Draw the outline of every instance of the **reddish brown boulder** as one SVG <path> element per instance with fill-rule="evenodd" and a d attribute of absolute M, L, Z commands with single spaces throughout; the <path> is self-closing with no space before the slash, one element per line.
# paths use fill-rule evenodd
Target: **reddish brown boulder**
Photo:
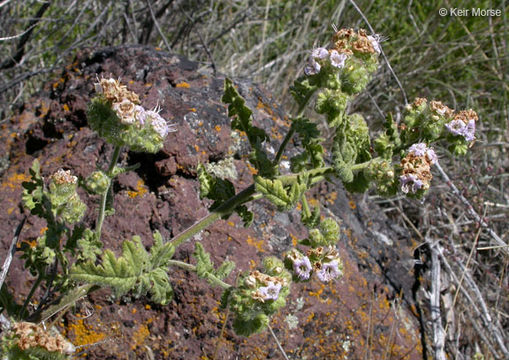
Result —
<path fill-rule="evenodd" d="M 114 185 L 116 215 L 106 219 L 102 238 L 106 247 L 118 252 L 123 239 L 140 234 L 145 245 L 150 246 L 153 230 L 159 230 L 167 240 L 206 215 L 209 203 L 199 198 L 195 168 L 198 163 L 217 161 L 233 155 L 237 176 L 235 183 L 237 191 L 247 187 L 252 181 L 252 169 L 246 165 L 247 148 L 244 139 L 232 139 L 229 119 L 221 102 L 223 79 L 198 71 L 198 65 L 182 57 L 140 46 L 126 46 L 98 50 L 85 50 L 35 97 L 25 104 L 3 127 L 0 143 L 2 153 L 8 154 L 8 164 L 1 177 L 0 207 L 1 235 L 0 259 L 4 258 L 14 230 L 25 212 L 20 206 L 22 181 L 28 180 L 28 169 L 35 157 L 41 162 L 43 176 L 47 176 L 60 168 L 71 169 L 75 175 L 86 176 L 99 165 L 104 167 L 113 149 L 87 127 L 85 111 L 94 90 L 93 82 L 99 77 L 116 77 L 139 94 L 144 108 L 161 106 L 163 117 L 176 124 L 178 131 L 169 135 L 162 151 L 154 155 L 124 152 L 121 159 L 127 164 L 142 163 L 137 171 L 121 176 Z M 324 214 L 342 219 L 343 233 L 339 245 L 345 267 L 345 277 L 326 286 L 317 281 L 293 286 L 288 306 L 270 324 L 290 359 L 422 359 L 421 335 L 419 330 L 418 311 L 413 301 L 412 288 L 414 284 L 412 242 L 408 235 L 393 227 L 377 206 L 345 192 L 338 183 L 320 185 L 314 192 L 316 199 L 324 204 Z M 108 289 L 93 293 L 66 314 L 60 325 L 63 333 L 90 359 L 169 359 L 281 359 L 276 344 L 269 332 L 242 339 L 234 334 L 227 313 L 219 309 L 220 292 L 192 273 L 171 268 L 170 273 L 175 296 L 169 306 L 158 306 L 143 298 L 112 299 Z M 280 254 L 306 235 L 305 228 L 299 224 L 298 211 L 279 213 L 265 200 L 248 205 L 255 214 L 254 225 L 245 229 L 236 215 L 216 223 L 179 248 L 175 258 L 189 261 L 196 241 L 201 241 L 217 263 L 225 259 L 235 260 L 237 267 L 227 280 L 232 284 L 238 272 L 255 267 L 265 255 Z M 239 90 L 254 111 L 254 121 L 271 135 L 271 143 L 266 147 L 276 149 L 289 126 L 287 118 L 267 93 L 248 81 L 236 81 Z M 27 294 L 32 278 L 23 270 L 21 261 L 16 258 L 6 282 L 20 301 Z M 30 216 L 21 234 L 21 242 L 33 239 L 43 231 L 44 222 Z M 91 224 L 95 222 L 94 198 L 83 193 L 89 208 L 84 222 Z"/>

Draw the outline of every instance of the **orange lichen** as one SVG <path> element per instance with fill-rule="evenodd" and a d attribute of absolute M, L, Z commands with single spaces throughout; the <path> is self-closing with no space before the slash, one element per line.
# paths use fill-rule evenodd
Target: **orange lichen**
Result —
<path fill-rule="evenodd" d="M 146 304 L 145 307 L 146 310 L 150 310 L 151 308 L 152 307 L 148 304 Z"/>
<path fill-rule="evenodd" d="M 190 84 L 187 84 L 189 83 L 182 81 L 184 82 L 177 83 L 176 86 L 178 88 L 190 88 Z"/>
<path fill-rule="evenodd" d="M 267 113 L 272 116 L 273 115 L 273 111 L 272 110 L 269 106 L 265 104 L 259 99 L 258 103 L 256 108 L 259 110 L 263 110 Z"/>
<path fill-rule="evenodd" d="M 106 334 L 101 332 L 96 331 L 95 329 L 86 324 L 85 319 L 78 319 L 76 322 L 72 323 L 68 326 L 68 330 L 72 333 L 74 337 L 73 341 L 74 345 L 90 345 L 98 342 L 106 338 Z"/>
<path fill-rule="evenodd" d="M 330 204 L 333 204 L 337 198 L 338 195 L 337 192 L 333 191 L 334 192 L 328 193 L 325 197 L 325 201 Z"/>
<path fill-rule="evenodd" d="M 13 174 L 7 178 L 7 180 L 3 182 L 1 187 L 3 191 L 3 189 L 8 188 L 12 190 L 17 189 L 15 188 L 21 187 L 21 183 L 26 181 L 30 181 L 31 177 L 29 175 L 23 174 L 19 174 L 15 173 Z"/>
<path fill-rule="evenodd" d="M 141 324 L 133 334 L 132 338 L 131 349 L 133 350 L 135 349 L 144 343 L 146 339 L 150 334 L 150 332 L 146 324 Z"/>
<path fill-rule="evenodd" d="M 66 112 L 70 111 L 70 109 L 68 105 L 66 104 L 64 104 L 63 107 L 64 111 L 68 111 Z"/>
<path fill-rule="evenodd" d="M 247 240 L 245 241 L 249 244 L 248 245 L 256 247 L 258 251 L 262 252 L 266 251 L 263 248 L 263 240 L 260 240 L 256 241 L 256 240 L 251 238 L 251 236 L 248 236 Z"/>
<path fill-rule="evenodd" d="M 292 244 L 295 248 L 296 245 L 297 247 L 298 241 L 297 237 L 290 233 L 291 234 L 289 234 L 292 240 Z"/>
<path fill-rule="evenodd" d="M 191 112 L 197 112 L 197 109 L 193 107 L 189 109 Z"/>
<path fill-rule="evenodd" d="M 143 197 L 148 191 L 144 184 L 143 180 L 139 179 L 141 180 L 138 180 L 136 188 L 136 191 L 129 191 L 127 192 L 129 197 L 132 198 L 134 198 L 138 196 Z"/>
<path fill-rule="evenodd" d="M 349 203 L 349 207 L 353 210 L 356 209 L 356 205 L 354 201 L 353 200 L 349 200 L 348 205 Z"/>
<path fill-rule="evenodd" d="M 221 131 L 221 126 L 220 125 L 216 125 L 215 128 L 216 131 L 219 132 Z"/>
<path fill-rule="evenodd" d="M 246 164 L 251 174 L 254 175 L 258 174 L 258 169 L 254 168 L 248 161 Z"/>

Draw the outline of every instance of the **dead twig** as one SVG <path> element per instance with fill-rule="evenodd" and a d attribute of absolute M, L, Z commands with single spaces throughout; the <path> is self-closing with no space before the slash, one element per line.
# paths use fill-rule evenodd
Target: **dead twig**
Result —
<path fill-rule="evenodd" d="M 2 287 L 4 282 L 11 264 L 14 253 L 16 249 L 16 244 L 22 229 L 26 220 L 26 216 L 25 215 L 16 229 L 15 233 L 10 245 L 9 250 L 7 253 L 7 256 L 2 267 L 2 271 L 0 275 L 0 290 Z"/>
<path fill-rule="evenodd" d="M 269 323 L 268 328 L 276 343 L 280 351 L 285 359 L 285 360 L 289 360 L 289 359 L 276 336 L 271 327 Z"/>
<path fill-rule="evenodd" d="M 489 234 L 501 248 L 505 255 L 509 255 L 509 245 L 504 242 L 488 225 L 485 221 L 475 210 L 470 203 L 461 193 L 450 179 L 446 173 L 442 168 L 438 162 L 434 164 L 438 170 L 445 181 L 456 197 L 458 197 L 462 203 L 466 206 L 468 212 Z"/>
<path fill-rule="evenodd" d="M 25 46 L 29 39 L 35 27 L 38 23 L 42 17 L 45 11 L 47 10 L 51 3 L 49 2 L 44 2 L 37 12 L 33 19 L 29 23 L 27 28 L 21 37 L 16 48 L 16 53 L 11 57 L 3 61 L 0 65 L 0 70 L 8 69 L 15 66 L 22 58 L 25 52 Z"/>
<path fill-rule="evenodd" d="M 438 258 L 437 248 L 438 244 L 434 244 L 428 239 L 426 239 L 429 245 L 431 253 L 431 286 L 430 303 L 431 319 L 433 330 L 433 345 L 434 359 L 439 360 L 446 360 L 444 349 L 445 343 L 445 332 L 442 323 L 440 304 L 441 290 L 441 273 L 440 262 Z"/>

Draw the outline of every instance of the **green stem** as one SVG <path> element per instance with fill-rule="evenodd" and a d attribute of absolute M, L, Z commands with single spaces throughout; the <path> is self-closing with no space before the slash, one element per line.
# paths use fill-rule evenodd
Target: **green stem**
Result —
<path fill-rule="evenodd" d="M 294 129 L 293 123 L 289 131 L 286 135 L 284 139 L 279 148 L 273 163 L 275 165 L 279 164 L 280 161 L 286 147 L 289 142 L 293 136 L 295 132 L 295 127 Z M 304 111 L 305 108 L 311 96 L 309 96 L 305 103 L 301 104 L 297 112 L 297 118 L 303 115 Z"/>
<path fill-rule="evenodd" d="M 302 201 L 301 199 L 302 205 L 302 207 L 304 215 L 308 218 L 312 217 L 311 216 L 311 212 L 307 200 L 305 193 L 302 196 Z"/>
<path fill-rule="evenodd" d="M 95 290 L 100 288 L 99 287 L 91 284 L 88 284 L 73 288 L 68 294 L 62 297 L 58 300 L 54 302 L 49 306 L 39 310 L 32 314 L 27 320 L 33 322 L 39 323 L 48 319 L 59 312 L 72 305 L 81 298 L 85 296 Z"/>
<path fill-rule="evenodd" d="M 188 263 L 176 260 L 169 260 L 167 264 L 177 266 L 189 271 L 196 272 L 196 266 L 193 265 Z M 207 278 L 215 285 L 220 287 L 224 289 L 228 289 L 232 286 L 224 282 L 211 273 L 208 273 Z"/>
<path fill-rule="evenodd" d="M 376 159 L 377 158 L 370 160 L 363 163 L 355 164 L 352 167 L 352 171 L 358 171 L 366 168 L 370 165 L 372 161 Z"/>
<path fill-rule="evenodd" d="M 236 195 L 232 197 L 216 209 L 182 232 L 170 240 L 176 249 L 181 244 L 193 236 L 206 228 L 211 224 L 222 217 L 231 214 L 237 206 L 261 197 L 260 194 L 255 194 L 255 186 L 254 183 Z M 310 183 L 311 185 L 326 179 L 326 175 L 331 175 L 335 172 L 332 167 L 325 167 L 307 171 L 307 173 L 311 178 Z M 290 184 L 296 181 L 298 174 L 279 176 L 278 178 L 285 184 Z"/>
<path fill-rule="evenodd" d="M 209 214 L 170 240 L 176 249 L 181 244 L 195 235 L 223 216 L 231 214 L 236 207 L 250 200 L 251 196 L 255 193 L 254 183 L 236 195 L 232 197 Z"/>
<path fill-rule="evenodd" d="M 295 128 L 292 126 L 291 125 L 290 129 L 286 135 L 277 153 L 273 163 L 275 165 L 279 164 L 279 163 L 284 152 L 286 146 L 293 136 L 295 132 Z"/>
<path fill-rule="evenodd" d="M 34 293 L 42 281 L 43 279 L 43 275 L 41 272 L 38 277 L 32 286 L 30 291 L 18 315 L 21 317 L 23 317 L 23 316 L 27 310 L 26 309 Z"/>
<path fill-rule="evenodd" d="M 112 181 L 112 174 L 119 157 L 121 149 L 121 146 L 116 146 L 113 153 L 108 169 L 106 173 L 109 179 L 109 184 L 107 188 L 101 196 L 99 212 L 96 225 L 96 229 L 95 233 L 98 240 L 100 239 L 102 227 L 105 217 L 106 203 L 109 191 Z"/>

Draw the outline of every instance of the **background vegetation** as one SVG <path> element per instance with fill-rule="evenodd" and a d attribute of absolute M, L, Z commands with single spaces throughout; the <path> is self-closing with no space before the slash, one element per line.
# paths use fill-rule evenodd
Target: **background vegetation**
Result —
<path fill-rule="evenodd" d="M 374 80 L 355 106 L 362 110 L 375 129 L 389 112 L 398 119 L 406 101 L 411 102 L 417 96 L 440 100 L 452 108 L 474 108 L 479 114 L 477 141 L 466 159 L 454 160 L 445 149 L 438 149 L 442 167 L 477 212 L 487 220 L 489 226 L 505 243 L 509 242 L 507 218 L 509 211 L 509 158 L 507 153 L 509 146 L 509 39 L 508 12 L 505 1 L 467 1 L 358 0 L 354 3 L 346 0 L 157 0 L 137 1 L 78 0 L 32 1 L 0 0 L 0 123 L 9 121 L 10 114 L 52 77 L 51 73 L 68 63 L 77 49 L 130 43 L 148 45 L 185 55 L 201 63 L 203 70 L 221 72 L 233 77 L 249 77 L 269 88 L 289 110 L 292 106 L 288 99 L 288 88 L 295 78 L 303 73 L 303 63 L 313 47 L 326 45 L 334 27 L 371 28 L 384 39 L 382 45 L 386 58 Z M 448 326 L 447 350 L 453 359 L 471 358 L 477 353 L 487 359 L 496 357 L 496 345 L 490 329 L 481 316 L 468 316 L 485 303 L 494 322 L 507 332 L 509 328 L 509 259 L 499 247 L 493 247 L 492 236 L 485 230 L 480 230 L 465 204 L 449 188 L 438 172 L 430 194 L 423 204 L 403 198 L 384 200 L 373 197 L 399 225 L 409 228 L 420 245 L 430 241 L 438 244 L 445 254 L 441 258 L 444 274 L 451 285 L 446 291 L 453 295 L 446 312 L 455 325 Z M 501 17 L 439 16 L 439 8 L 464 8 L 499 9 Z M 426 265 L 428 254 L 419 245 L 415 257 Z"/>

